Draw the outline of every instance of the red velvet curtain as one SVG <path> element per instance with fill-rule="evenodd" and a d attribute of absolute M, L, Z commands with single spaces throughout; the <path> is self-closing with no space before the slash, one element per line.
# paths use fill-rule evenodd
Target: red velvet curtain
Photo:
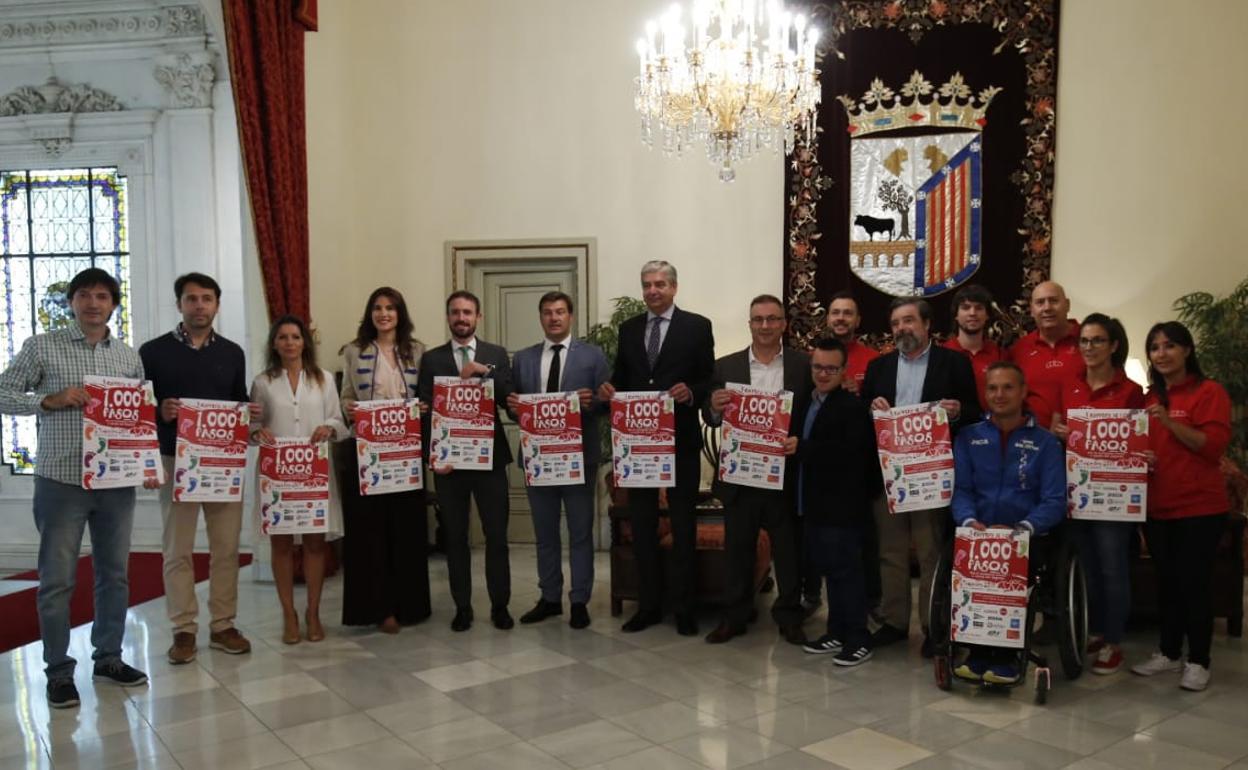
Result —
<path fill-rule="evenodd" d="M 315 4 L 302 0 L 224 0 L 227 47 L 244 164 L 270 320 L 287 313 L 309 319 L 309 256 L 307 171 L 304 81 L 304 33 L 315 26 Z"/>

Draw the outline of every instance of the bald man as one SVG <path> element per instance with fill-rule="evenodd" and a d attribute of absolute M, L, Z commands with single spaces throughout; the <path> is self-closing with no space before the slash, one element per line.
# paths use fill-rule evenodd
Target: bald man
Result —
<path fill-rule="evenodd" d="M 1079 322 L 1069 316 L 1070 302 L 1062 286 L 1054 281 L 1044 281 L 1033 289 L 1029 304 L 1029 310 L 1037 328 L 1014 343 L 1008 357 L 1023 370 L 1028 388 L 1026 407 L 1035 417 L 1037 425 L 1049 430 L 1063 384 L 1083 375 L 1085 367 L 1078 345 Z"/>

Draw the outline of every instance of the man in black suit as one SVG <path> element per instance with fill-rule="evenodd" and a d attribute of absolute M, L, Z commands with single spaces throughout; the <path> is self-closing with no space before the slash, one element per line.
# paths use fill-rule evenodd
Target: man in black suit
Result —
<path fill-rule="evenodd" d="M 770 536 L 777 591 L 771 614 L 786 640 L 794 644 L 804 643 L 799 585 L 800 566 L 795 529 L 795 504 L 793 483 L 797 462 L 786 462 L 784 490 L 763 489 L 722 482 L 717 477 L 713 484 L 714 495 L 724 504 L 725 544 L 728 559 L 727 600 L 720 625 L 706 636 L 707 643 L 722 643 L 744 633 L 754 609 L 754 576 L 759 528 L 766 527 Z M 735 383 L 771 391 L 788 390 L 796 395 L 808 392 L 812 386 L 809 356 L 802 352 L 784 347 L 783 342 L 786 320 L 782 301 L 765 293 L 752 300 L 749 311 L 750 347 L 716 360 L 710 395 L 701 413 L 707 425 L 720 425 L 731 395 L 724 385 Z"/>
<path fill-rule="evenodd" d="M 702 440 L 697 407 L 706 400 L 714 367 L 714 339 L 709 319 L 674 307 L 677 284 L 676 268 L 664 260 L 648 261 L 641 269 L 642 295 L 648 311 L 625 321 L 620 328 L 618 350 L 612 380 L 600 387 L 600 399 L 610 400 L 616 391 L 667 391 L 675 401 L 675 486 L 668 490 L 668 513 L 673 541 L 671 591 L 678 634 L 691 635 L 698 633 L 694 613 L 696 505 L 700 482 Z M 630 488 L 627 493 L 639 579 L 639 610 L 621 628 L 626 632 L 638 632 L 662 620 L 661 568 L 658 535 L 659 489 Z"/>
<path fill-rule="evenodd" d="M 870 362 L 860 393 L 874 411 L 938 400 L 948 414 L 953 432 L 978 420 L 981 414 L 973 370 L 967 357 L 932 343 L 930 338 L 931 308 L 924 299 L 897 297 L 890 306 L 890 324 L 897 349 Z M 886 506 L 875 506 L 875 516 L 880 552 L 879 567 L 882 593 L 879 614 L 883 621 L 872 637 L 875 648 L 908 638 L 911 604 L 909 549 L 913 541 L 920 565 L 919 615 L 924 634 L 923 655 L 931 655 L 931 641 L 927 638 L 928 602 L 934 570 L 946 536 L 950 514 L 949 507 L 890 515 Z"/>
<path fill-rule="evenodd" d="M 445 344 L 424 352 L 419 365 L 419 396 L 423 405 L 432 404 L 435 376 L 492 378 L 494 382 L 495 428 L 492 469 L 486 470 L 454 470 L 436 465 L 427 450 L 431 469 L 437 476 L 436 485 L 445 535 L 448 573 L 452 596 L 457 608 L 451 627 L 455 632 L 469 629 L 473 619 L 469 527 L 470 497 L 475 498 L 486 541 L 486 581 L 491 603 L 491 619 L 496 628 L 507 631 L 515 624 L 507 609 L 510 598 L 510 577 L 507 532 L 509 512 L 509 499 L 506 469 L 513 460 L 500 418 L 501 409 L 514 389 L 508 355 L 504 348 L 476 339 L 476 329 L 481 316 L 479 299 L 469 291 L 455 291 L 446 301 L 446 316 L 452 339 Z M 431 420 L 426 417 L 422 425 L 424 446 L 430 447 Z"/>

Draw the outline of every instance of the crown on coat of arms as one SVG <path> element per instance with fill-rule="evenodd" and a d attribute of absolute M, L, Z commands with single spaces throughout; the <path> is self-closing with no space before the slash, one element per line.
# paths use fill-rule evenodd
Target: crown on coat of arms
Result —
<path fill-rule="evenodd" d="M 855 136 L 910 127 L 932 127 L 969 129 L 981 132 L 986 122 L 985 114 L 992 100 L 1003 89 L 990 85 L 975 95 L 960 72 L 955 72 L 946 83 L 936 89 L 917 69 L 897 94 L 876 77 L 859 102 L 843 95 L 837 98 L 845 108 L 849 123 L 847 131 Z"/>

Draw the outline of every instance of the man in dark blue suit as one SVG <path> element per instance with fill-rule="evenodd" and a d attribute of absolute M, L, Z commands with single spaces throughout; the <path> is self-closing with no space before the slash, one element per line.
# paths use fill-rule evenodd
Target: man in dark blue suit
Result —
<path fill-rule="evenodd" d="M 567 513 L 571 573 L 570 626 L 576 629 L 588 627 L 590 620 L 587 610 L 594 578 L 594 558 L 592 536 L 594 513 L 594 493 L 600 449 L 596 415 L 605 410 L 607 404 L 596 399 L 597 390 L 609 377 L 608 363 L 602 349 L 572 337 L 573 299 L 564 292 L 551 291 L 539 299 L 539 315 L 545 338 L 542 342 L 521 350 L 514 355 L 512 368 L 516 392 L 507 397 L 508 408 L 514 419 L 520 401 L 517 394 L 576 392 L 582 409 L 584 474 L 582 482 L 574 485 L 527 488 L 535 534 L 540 597 L 535 607 L 520 617 L 521 624 L 534 623 L 562 613 L 563 572 L 560 527 L 561 502 Z"/>
<path fill-rule="evenodd" d="M 694 613 L 696 505 L 700 484 L 702 438 L 698 410 L 709 394 L 714 367 L 714 342 L 711 323 L 707 318 L 679 309 L 673 304 L 677 288 L 676 268 L 666 261 L 658 260 L 645 263 L 641 270 L 642 295 L 648 311 L 625 321 L 620 327 L 618 351 L 611 381 L 600 388 L 600 399 L 610 400 L 616 391 L 667 391 L 675 402 L 675 486 L 668 490 L 667 500 L 672 539 L 671 596 L 678 634 L 695 636 L 698 631 Z M 638 632 L 662 620 L 662 587 L 658 531 L 659 489 L 629 488 L 628 501 L 639 580 L 639 611 L 622 626 L 625 632 Z"/>

